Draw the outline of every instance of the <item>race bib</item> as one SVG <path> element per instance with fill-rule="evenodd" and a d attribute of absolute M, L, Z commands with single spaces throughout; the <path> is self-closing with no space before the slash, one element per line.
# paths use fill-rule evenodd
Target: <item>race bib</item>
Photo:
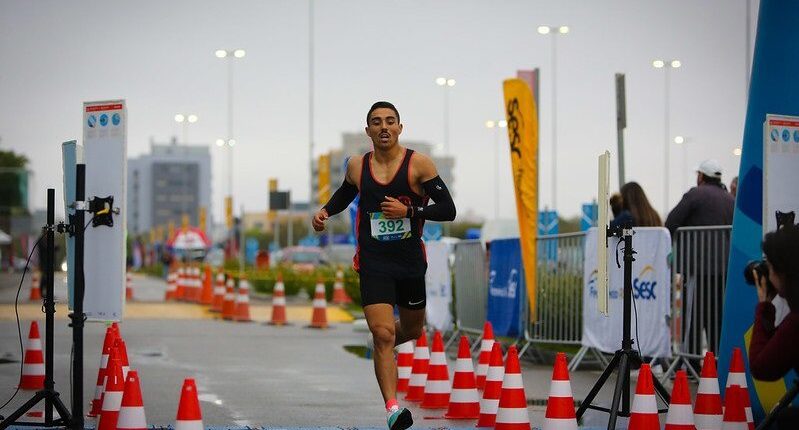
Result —
<path fill-rule="evenodd" d="M 409 218 L 393 219 L 385 219 L 383 212 L 370 213 L 371 236 L 375 239 L 381 241 L 392 241 L 406 239 L 411 237 L 411 224 Z"/>

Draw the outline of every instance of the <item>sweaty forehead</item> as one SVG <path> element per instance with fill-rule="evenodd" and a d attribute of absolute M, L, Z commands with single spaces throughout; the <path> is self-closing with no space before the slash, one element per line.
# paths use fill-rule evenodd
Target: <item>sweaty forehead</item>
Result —
<path fill-rule="evenodd" d="M 381 118 L 383 119 L 392 118 L 396 120 L 397 116 L 393 110 L 389 108 L 377 108 L 371 112 L 369 120 L 371 121 L 376 118 Z"/>

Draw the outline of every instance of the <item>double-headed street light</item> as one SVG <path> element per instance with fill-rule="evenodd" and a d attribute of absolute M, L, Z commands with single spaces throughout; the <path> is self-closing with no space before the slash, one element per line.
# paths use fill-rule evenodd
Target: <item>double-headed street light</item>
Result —
<path fill-rule="evenodd" d="M 485 122 L 485 126 L 490 129 L 494 129 L 494 140 L 495 170 L 494 187 L 495 189 L 494 194 L 495 198 L 494 205 L 494 218 L 499 219 L 499 173 L 500 169 L 499 156 L 499 137 L 501 129 L 507 127 L 507 120 L 489 120 Z"/>
<path fill-rule="evenodd" d="M 548 26 L 542 25 L 537 28 L 538 33 L 542 35 L 551 35 L 551 48 L 552 92 L 551 108 L 552 112 L 552 169 L 551 200 L 553 209 L 557 211 L 557 45 L 556 41 L 559 36 L 564 36 L 568 34 L 570 29 L 567 25 L 556 26 Z"/>
<path fill-rule="evenodd" d="M 178 123 L 182 124 L 182 143 L 187 145 L 188 141 L 188 125 L 198 122 L 198 116 L 194 114 L 189 114 L 187 115 L 179 113 L 174 116 L 174 120 Z"/>
<path fill-rule="evenodd" d="M 450 128 L 449 119 L 449 89 L 454 86 L 456 83 L 455 79 L 447 77 L 438 77 L 435 81 L 437 85 L 442 87 L 444 91 L 444 119 L 443 123 L 444 131 L 444 153 L 446 156 L 450 155 L 449 148 L 449 126 Z"/>
<path fill-rule="evenodd" d="M 681 61 L 676 59 L 665 60 L 661 59 L 656 59 L 651 63 L 654 68 L 664 70 L 664 164 L 663 178 L 664 182 L 663 213 L 668 213 L 669 209 L 669 191 L 670 157 L 670 143 L 671 139 L 670 130 L 670 69 L 679 69 L 682 65 Z"/>
<path fill-rule="evenodd" d="M 217 58 L 223 59 L 227 59 L 227 99 L 228 105 L 227 128 L 227 136 L 223 139 L 217 139 L 216 144 L 221 147 L 227 147 L 228 153 L 228 196 L 232 203 L 233 183 L 233 153 L 232 149 L 236 142 L 233 131 L 233 64 L 235 59 L 242 59 L 247 54 L 244 49 L 239 48 L 235 49 L 217 49 L 214 53 Z"/>

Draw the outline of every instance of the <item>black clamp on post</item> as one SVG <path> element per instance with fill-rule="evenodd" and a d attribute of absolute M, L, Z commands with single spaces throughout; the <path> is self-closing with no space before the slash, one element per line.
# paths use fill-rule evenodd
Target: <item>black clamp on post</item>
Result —
<path fill-rule="evenodd" d="M 100 197 L 95 197 L 89 201 L 89 206 L 88 211 L 93 214 L 92 225 L 94 227 L 105 225 L 110 227 L 114 226 L 112 214 L 119 214 L 119 208 L 113 208 L 114 196 L 109 196 L 104 198 Z"/>

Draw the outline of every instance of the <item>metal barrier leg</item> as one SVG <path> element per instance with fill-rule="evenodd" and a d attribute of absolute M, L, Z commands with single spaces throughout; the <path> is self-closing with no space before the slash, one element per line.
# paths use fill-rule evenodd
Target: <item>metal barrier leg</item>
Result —
<path fill-rule="evenodd" d="M 663 376 L 660 379 L 661 383 L 665 383 L 668 379 L 670 379 L 672 375 L 677 369 L 677 368 L 681 361 L 683 361 L 683 357 L 679 356 L 676 356 L 676 357 L 672 362 L 668 369 L 664 372 Z"/>
<path fill-rule="evenodd" d="M 581 347 L 569 363 L 567 367 L 570 372 L 574 372 L 582 361 L 589 348 L 586 346 L 581 346 Z"/>
<path fill-rule="evenodd" d="M 451 335 L 448 339 L 444 346 L 444 350 L 447 351 L 452 344 L 455 340 L 455 339 L 459 339 L 457 335 L 461 332 L 459 328 L 455 328 L 457 329 L 454 329 Z"/>

